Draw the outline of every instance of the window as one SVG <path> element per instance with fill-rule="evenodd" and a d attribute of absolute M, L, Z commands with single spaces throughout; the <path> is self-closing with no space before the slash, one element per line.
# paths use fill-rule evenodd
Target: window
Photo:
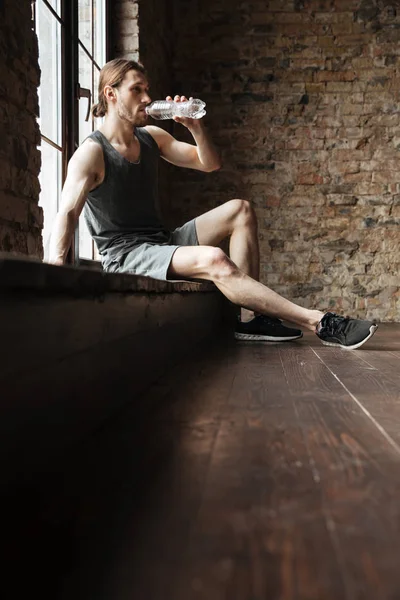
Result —
<path fill-rule="evenodd" d="M 41 83 L 39 91 L 39 99 L 40 113 L 39 124 L 42 136 L 41 148 L 42 158 L 42 166 L 39 178 L 41 186 L 41 191 L 39 203 L 43 208 L 44 215 L 43 243 L 46 254 L 51 227 L 58 209 L 60 199 L 62 180 L 62 156 L 63 152 L 62 131 L 62 122 L 63 104 L 61 78 L 61 56 L 62 34 L 61 25 L 42 1 L 38 0 L 36 8 L 36 30 L 39 42 L 41 77 Z M 52 0 L 52 6 L 58 14 L 60 7 L 60 0 Z"/>
<path fill-rule="evenodd" d="M 40 176 L 41 190 L 39 203 L 44 209 L 44 224 L 43 237 L 45 261 L 48 257 L 49 239 L 59 205 L 62 186 L 65 180 L 68 162 L 75 150 L 95 128 L 94 121 L 89 111 L 93 103 L 97 102 L 97 89 L 100 70 L 107 60 L 107 0 L 38 0 L 33 4 L 35 27 L 39 43 L 39 63 L 42 73 L 39 93 L 42 164 Z M 81 214 L 68 262 L 78 263 L 86 260 L 99 259 Z"/>

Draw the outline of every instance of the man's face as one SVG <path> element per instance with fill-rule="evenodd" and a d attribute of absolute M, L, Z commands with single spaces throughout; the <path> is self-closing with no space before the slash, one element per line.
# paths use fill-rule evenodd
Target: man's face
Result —
<path fill-rule="evenodd" d="M 149 87 L 146 77 L 141 73 L 137 71 L 131 70 L 126 75 L 119 87 L 115 89 L 117 100 L 116 107 L 119 117 L 123 120 L 127 121 L 133 125 L 138 126 L 145 125 L 148 118 L 144 108 L 152 101 L 148 93 Z"/>

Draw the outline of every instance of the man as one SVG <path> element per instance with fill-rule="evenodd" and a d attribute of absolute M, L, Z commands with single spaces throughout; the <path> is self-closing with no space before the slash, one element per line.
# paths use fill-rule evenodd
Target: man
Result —
<path fill-rule="evenodd" d="M 100 73 L 99 103 L 92 108 L 95 117 L 105 117 L 102 126 L 85 140 L 70 161 L 61 204 L 50 242 L 50 262 L 59 265 L 64 263 L 79 216 L 84 206 L 87 225 L 101 255 L 103 267 L 108 272 L 127 272 L 150 276 L 161 280 L 200 279 L 212 281 L 230 301 L 242 308 L 242 317 L 237 323 L 235 337 L 239 339 L 281 341 L 301 338 L 302 331 L 283 326 L 280 318 L 315 332 L 327 344 L 352 349 L 359 347 L 372 336 L 377 327 L 373 323 L 303 308 L 282 297 L 259 282 L 259 255 L 256 218 L 249 202 L 237 199 L 230 201 L 200 216 L 172 232 L 165 231 L 157 211 L 157 168 L 159 156 L 177 166 L 209 172 L 221 168 L 220 160 L 201 120 L 175 117 L 175 121 L 188 128 L 194 139 L 195 145 L 180 142 L 159 127 L 147 125 L 146 106 L 151 102 L 145 70 L 139 63 L 117 58 L 106 64 Z M 229 235 L 230 239 L 229 258 L 217 245 Z M 176 103 L 187 99 L 183 96 L 175 96 Z"/>

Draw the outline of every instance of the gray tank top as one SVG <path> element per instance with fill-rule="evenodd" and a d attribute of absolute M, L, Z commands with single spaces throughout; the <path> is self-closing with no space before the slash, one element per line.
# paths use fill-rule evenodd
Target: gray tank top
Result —
<path fill-rule="evenodd" d="M 158 205 L 158 172 L 159 150 L 156 142 L 144 128 L 135 128 L 134 132 L 140 143 L 140 156 L 137 163 L 132 163 L 120 154 L 100 131 L 95 131 L 88 137 L 102 146 L 105 168 L 105 174 L 103 182 L 89 194 L 85 204 L 84 215 L 89 232 L 95 241 L 104 264 L 137 244 L 146 242 L 161 243 L 168 241 L 170 234 L 163 228 Z"/>

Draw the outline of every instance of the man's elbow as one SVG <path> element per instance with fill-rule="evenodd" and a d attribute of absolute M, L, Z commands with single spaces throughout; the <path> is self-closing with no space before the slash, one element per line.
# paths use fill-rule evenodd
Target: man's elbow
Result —
<path fill-rule="evenodd" d="M 220 170 L 222 166 L 222 164 L 220 160 L 218 160 L 210 166 L 205 169 L 206 172 L 211 172 Z"/>

